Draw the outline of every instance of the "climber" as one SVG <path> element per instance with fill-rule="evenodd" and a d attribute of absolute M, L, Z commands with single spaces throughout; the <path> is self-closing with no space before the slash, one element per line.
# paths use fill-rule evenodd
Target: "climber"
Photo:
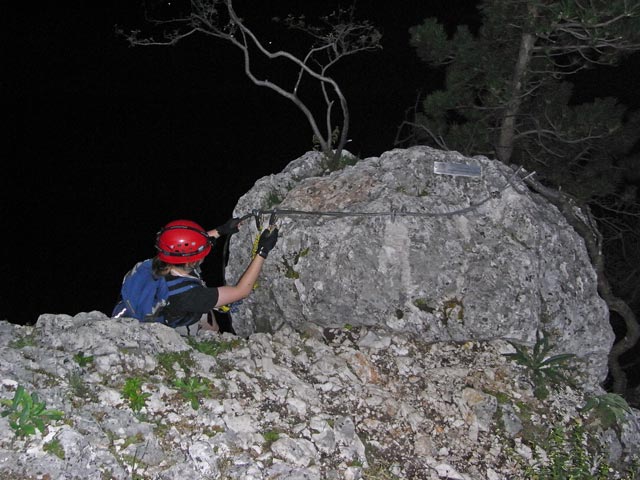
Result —
<path fill-rule="evenodd" d="M 214 229 L 206 232 L 199 224 L 189 220 L 178 220 L 170 222 L 158 232 L 155 246 L 158 252 L 155 257 L 138 263 L 125 276 L 121 288 L 119 301 L 113 311 L 113 318 L 124 317 L 136 318 L 142 322 L 159 322 L 175 328 L 182 335 L 194 335 L 201 329 L 218 331 L 219 327 L 212 312 L 215 307 L 227 305 L 245 298 L 250 294 L 266 258 L 277 242 L 278 230 L 274 224 L 263 231 L 258 242 L 256 254 L 235 286 L 207 287 L 200 277 L 200 267 L 205 257 L 209 254 L 216 239 L 223 235 L 230 235 L 237 233 L 242 220 L 234 218 Z"/>

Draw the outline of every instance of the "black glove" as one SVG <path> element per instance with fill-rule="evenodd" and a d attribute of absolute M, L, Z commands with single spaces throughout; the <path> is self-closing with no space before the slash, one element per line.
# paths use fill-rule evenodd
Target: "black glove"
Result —
<path fill-rule="evenodd" d="M 238 226 L 241 220 L 242 219 L 236 218 L 232 218 L 222 225 L 215 228 L 220 235 L 231 235 L 239 232 Z"/>
<path fill-rule="evenodd" d="M 269 253 L 274 247 L 277 241 L 278 237 L 278 227 L 271 229 L 265 229 L 261 235 L 258 244 L 257 250 L 257 254 L 266 259 Z"/>

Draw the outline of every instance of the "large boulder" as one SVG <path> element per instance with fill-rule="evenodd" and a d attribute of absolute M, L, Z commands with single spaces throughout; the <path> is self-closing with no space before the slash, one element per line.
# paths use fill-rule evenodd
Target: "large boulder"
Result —
<path fill-rule="evenodd" d="M 254 292 L 232 316 L 237 334 L 247 336 L 254 332 L 274 332 L 286 324 L 296 328 L 308 322 L 322 326 L 364 325 L 417 335 L 430 342 L 504 339 L 533 345 L 538 330 L 547 332 L 557 352 L 576 353 L 590 379 L 604 380 L 607 370 L 607 355 L 614 339 L 605 302 L 597 295 L 596 278 L 581 237 L 569 226 L 560 212 L 542 198 L 528 190 L 511 169 L 501 163 L 482 156 L 467 158 L 456 152 L 446 152 L 424 147 L 391 150 L 376 158 L 367 158 L 338 171 L 325 172 L 322 154 L 313 151 L 290 163 L 281 173 L 262 178 L 237 203 L 235 215 L 276 209 L 315 212 L 308 215 L 292 212 L 279 214 L 280 239 L 266 262 Z M 236 282 L 248 264 L 257 229 L 245 227 L 232 238 L 226 275 L 228 283 Z M 434 173 L 434 161 L 479 166 L 482 174 L 474 177 Z M 344 212 L 350 215 L 322 215 L 317 212 Z"/>

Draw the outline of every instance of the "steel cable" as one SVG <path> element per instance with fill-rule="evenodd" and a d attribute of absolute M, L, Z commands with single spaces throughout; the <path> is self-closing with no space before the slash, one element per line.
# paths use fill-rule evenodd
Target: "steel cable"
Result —
<path fill-rule="evenodd" d="M 408 212 L 400 210 L 394 210 L 379 212 L 328 211 L 313 211 L 290 209 L 256 209 L 242 218 L 243 220 L 252 216 L 257 218 L 259 215 L 284 216 L 329 216 L 338 218 L 351 216 L 372 217 L 391 216 L 392 218 L 413 216 L 418 217 L 443 217 L 463 214 L 476 209 L 485 203 L 492 199 L 500 198 L 502 192 L 512 185 L 512 181 L 517 175 L 520 170 L 520 167 L 509 178 L 502 188 L 491 193 L 481 200 L 466 207 L 447 212 Z M 524 178 L 531 176 L 536 172 L 534 172 Z"/>

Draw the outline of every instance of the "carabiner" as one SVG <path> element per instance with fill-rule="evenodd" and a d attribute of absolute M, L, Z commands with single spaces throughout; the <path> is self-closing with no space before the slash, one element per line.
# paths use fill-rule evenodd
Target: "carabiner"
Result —
<path fill-rule="evenodd" d="M 261 232 L 261 215 L 260 210 L 256 209 L 252 210 L 252 214 L 253 214 L 256 226 L 258 232 Z"/>

